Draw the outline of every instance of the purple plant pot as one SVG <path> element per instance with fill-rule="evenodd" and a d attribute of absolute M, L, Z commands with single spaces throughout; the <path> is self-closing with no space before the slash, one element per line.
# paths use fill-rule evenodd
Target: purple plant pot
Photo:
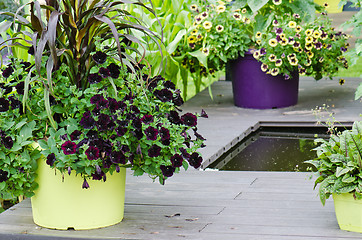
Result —
<path fill-rule="evenodd" d="M 250 52 L 246 52 L 244 57 L 242 57 L 237 60 L 231 61 L 229 65 L 229 76 L 232 80 L 234 99 L 235 106 L 246 108 L 261 109 L 270 109 L 287 107 L 297 104 L 298 99 L 299 75 L 297 71 L 293 73 L 290 79 L 286 81 L 283 75 L 273 76 L 267 74 L 261 70 L 261 62 L 257 61 Z"/>

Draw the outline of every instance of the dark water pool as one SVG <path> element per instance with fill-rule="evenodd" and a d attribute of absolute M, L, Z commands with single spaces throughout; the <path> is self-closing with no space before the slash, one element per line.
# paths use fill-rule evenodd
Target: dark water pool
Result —
<path fill-rule="evenodd" d="M 311 150 L 317 146 L 314 143 L 314 139 L 318 137 L 328 138 L 327 128 L 317 127 L 312 128 L 260 128 L 260 129 L 238 144 L 216 161 L 206 168 L 210 168 L 222 170 L 245 171 L 308 171 L 312 166 L 303 162 L 314 158 L 317 154 Z"/>

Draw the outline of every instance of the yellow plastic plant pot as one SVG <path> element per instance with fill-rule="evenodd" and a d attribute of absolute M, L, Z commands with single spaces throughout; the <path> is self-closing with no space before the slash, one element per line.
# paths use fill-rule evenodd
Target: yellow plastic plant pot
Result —
<path fill-rule="evenodd" d="M 362 200 L 355 200 L 352 193 L 345 193 L 343 194 L 333 194 L 334 203 L 336 216 L 340 229 L 349 231 L 358 232 L 362 232 Z"/>
<path fill-rule="evenodd" d="M 38 225 L 47 228 L 65 230 L 70 229 L 81 230 L 99 228 L 113 225 L 122 221 L 124 212 L 125 188 L 126 169 L 122 167 L 119 173 L 108 174 L 106 181 L 87 180 L 89 184 L 90 188 L 86 189 L 82 189 L 83 179 L 79 174 L 77 175 L 72 171 L 71 175 L 64 174 L 64 181 L 61 173 L 52 169 L 46 164 L 43 158 L 38 161 L 38 174 L 37 181 L 39 188 L 35 191 L 35 195 L 31 199 L 34 222 Z"/>
<path fill-rule="evenodd" d="M 330 13 L 338 13 L 342 12 L 343 8 L 339 8 L 338 5 L 340 1 L 341 0 L 314 0 L 314 2 L 320 5 L 324 5 L 325 2 L 326 4 L 327 2 L 328 6 L 326 9 L 327 12 Z"/>

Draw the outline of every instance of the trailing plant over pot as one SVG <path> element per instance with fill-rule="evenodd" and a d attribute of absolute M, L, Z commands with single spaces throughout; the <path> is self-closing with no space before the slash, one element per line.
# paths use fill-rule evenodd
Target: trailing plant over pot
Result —
<path fill-rule="evenodd" d="M 31 23 L 15 14 L 15 23 L 26 27 L 26 31 L 21 32 L 29 45 L 15 46 L 29 49 L 29 54 L 34 54 L 34 64 L 10 57 L 10 64 L 1 70 L 1 89 L 0 108 L 1 134 L 0 189 L 3 196 L 32 196 L 37 184 L 34 180 L 36 176 L 36 158 L 43 154 L 48 165 L 65 175 L 73 171 L 84 178 L 82 188 L 91 187 L 87 180 L 92 179 L 106 181 L 106 174 L 119 171 L 120 167 L 130 167 L 136 175 L 148 174 L 154 179 L 158 178 L 161 184 L 181 168 L 187 169 L 189 165 L 198 168 L 203 160 L 197 149 L 203 146 L 204 138 L 197 132 L 197 120 L 199 116 L 207 117 L 206 113 L 181 113 L 180 107 L 183 103 L 180 93 L 172 82 L 166 80 L 160 75 L 150 76 L 151 69 L 143 58 L 143 53 L 136 50 L 137 46 L 141 44 L 139 40 L 129 29 L 133 28 L 155 39 L 156 34 L 143 26 L 141 21 L 125 10 L 128 4 L 134 4 L 143 7 L 145 11 L 154 11 L 139 1 L 47 1 L 47 5 L 41 5 L 36 1 L 31 3 Z M 43 22 L 41 14 L 44 10 L 47 21 Z M 42 150 L 33 145 L 36 140 Z"/>

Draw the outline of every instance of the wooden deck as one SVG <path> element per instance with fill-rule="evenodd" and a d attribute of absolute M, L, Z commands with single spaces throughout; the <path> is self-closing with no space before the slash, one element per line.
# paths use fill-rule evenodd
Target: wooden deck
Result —
<path fill-rule="evenodd" d="M 39 227 L 32 222 L 30 201 L 26 200 L 0 215 L 0 239 L 37 239 L 63 240 L 70 239 L 195 239 L 258 239 L 278 240 L 291 239 L 311 240 L 320 239 L 362 239 L 362 234 L 343 231 L 339 229 L 334 212 L 333 202 L 331 198 L 323 208 L 316 193 L 313 189 L 313 181 L 309 179 L 310 173 L 290 172 L 245 172 L 201 171 L 191 169 L 174 176 L 166 182 L 165 186 L 154 183 L 146 176 L 139 177 L 127 176 L 126 193 L 125 218 L 120 224 L 106 228 L 87 231 L 63 231 L 51 230 Z M 310 110 L 325 103 L 330 105 L 336 119 L 346 123 L 361 119 L 360 115 L 362 111 L 361 102 L 353 100 L 355 90 L 362 79 L 346 79 L 346 84 L 342 86 L 338 85 L 338 81 L 321 80 L 317 82 L 303 77 L 300 82 L 300 94 L 298 104 L 289 108 L 268 110 L 257 110 L 237 108 L 233 105 L 230 82 L 218 82 L 213 85 L 214 100 L 211 100 L 207 92 L 202 92 L 185 104 L 186 111 L 199 112 L 203 107 L 210 117 L 200 121 L 199 131 L 207 140 L 207 147 L 202 150 L 204 158 L 204 167 L 233 146 L 239 140 L 259 126 L 271 125 L 306 126 L 315 126 L 316 119 Z"/>

